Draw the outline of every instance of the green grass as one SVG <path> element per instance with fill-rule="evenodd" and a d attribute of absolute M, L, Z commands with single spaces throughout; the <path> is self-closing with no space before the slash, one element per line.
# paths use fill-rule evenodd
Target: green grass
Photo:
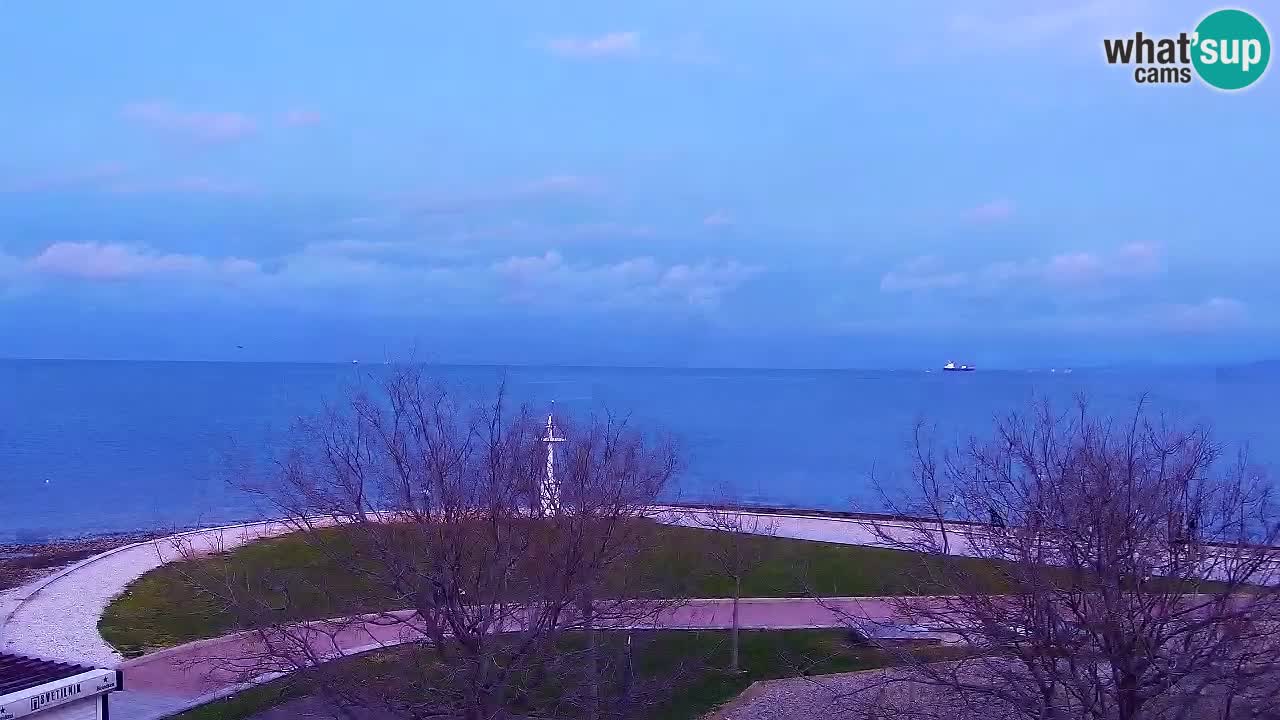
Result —
<path fill-rule="evenodd" d="M 844 632 L 832 630 L 802 631 L 743 631 L 740 636 L 740 673 L 725 671 L 729 661 L 728 633 L 723 631 L 666 631 L 634 633 L 637 675 L 644 677 L 670 679 L 670 692 L 655 703 L 646 717 L 656 720 L 687 720 L 700 717 L 737 696 L 753 682 L 777 678 L 845 672 L 881 667 L 891 662 L 891 657 L 875 649 L 850 644 Z M 177 720 L 242 720 L 276 705 L 312 693 L 315 685 L 294 679 L 277 681 L 179 715 Z M 627 634 L 623 633 L 602 633 L 602 653 L 617 653 Z M 954 655 L 954 650 L 931 648 L 919 651 L 941 659 Z M 677 675 L 671 674 L 671 669 L 680 666 L 688 669 Z"/>
<path fill-rule="evenodd" d="M 184 720 L 242 720 L 293 699 L 304 696 L 310 688 L 305 689 L 297 685 L 284 686 L 271 683 L 249 689 L 229 698 L 204 705 L 172 717 Z"/>
<path fill-rule="evenodd" d="M 658 663 L 672 663 L 683 657 L 700 656 L 705 659 L 704 667 L 681 685 L 669 700 L 656 708 L 652 717 L 674 720 L 700 717 L 738 695 L 753 682 L 779 678 L 847 672 L 881 667 L 891 663 L 892 657 L 879 649 L 850 645 L 845 632 L 837 630 L 806 630 L 802 631 L 741 631 L 740 636 L 740 673 L 731 673 L 725 670 L 729 664 L 728 632 L 720 631 L 654 633 L 659 637 L 653 650 Z M 920 651 L 942 657 L 951 651 L 943 648 L 930 648 Z"/>
<path fill-rule="evenodd" d="M 130 584 L 106 609 L 98 626 L 104 638 L 127 656 L 223 634 L 243 627 L 277 621 L 325 618 L 406 607 L 406 602 L 363 578 L 359 563 L 368 562 L 339 530 L 325 529 L 322 544 L 300 533 L 252 543 L 222 555 L 168 564 L 150 572 Z M 768 537 L 744 537 L 747 556 L 752 558 L 742 584 L 743 597 L 834 596 L 863 596 L 937 593 L 944 589 L 928 578 L 936 577 L 940 563 L 952 563 L 979 577 L 991 592 L 1005 587 L 991 562 L 966 558 L 939 558 L 892 550 Z M 730 597 L 733 583 L 714 553 L 725 534 L 703 529 L 662 526 L 650 555 L 635 565 L 660 574 L 660 586 L 672 597 Z M 233 617 L 218 594 L 248 592 L 267 600 L 255 618 Z"/>

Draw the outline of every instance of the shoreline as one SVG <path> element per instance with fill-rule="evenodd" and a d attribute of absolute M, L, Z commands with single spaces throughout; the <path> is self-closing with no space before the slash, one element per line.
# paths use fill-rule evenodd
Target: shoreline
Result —
<path fill-rule="evenodd" d="M 33 542 L 0 542 L 0 592 L 8 591 L 98 554 L 129 544 L 152 540 L 173 534 L 174 530 L 167 528 L 163 530 L 148 530 L 90 533 L 72 537 L 47 539 Z"/>

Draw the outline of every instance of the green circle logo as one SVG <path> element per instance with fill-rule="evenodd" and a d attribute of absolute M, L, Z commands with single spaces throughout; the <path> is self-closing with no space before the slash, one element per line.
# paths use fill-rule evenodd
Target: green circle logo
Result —
<path fill-rule="evenodd" d="M 1196 26 L 1195 48 L 1192 60 L 1197 73 L 1208 84 L 1216 88 L 1229 91 L 1242 89 L 1256 82 L 1265 72 L 1270 56 L 1270 41 L 1267 31 L 1260 21 L 1249 13 L 1234 8 L 1212 12 Z"/>

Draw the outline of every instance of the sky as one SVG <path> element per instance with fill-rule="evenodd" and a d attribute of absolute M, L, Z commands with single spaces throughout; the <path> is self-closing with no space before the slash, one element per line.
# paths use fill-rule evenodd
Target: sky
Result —
<path fill-rule="evenodd" d="M 859 3 L 810 0 L 645 0 L 641 2 L 182 2 L 6 3 L 0 18 L 0 357 L 309 361 L 414 357 L 456 363 L 791 367 L 934 367 L 948 360 L 994 367 L 1246 362 L 1280 356 L 1280 246 L 1277 242 L 1280 84 L 1275 68 L 1245 92 L 1224 93 L 1202 85 L 1139 86 L 1128 69 L 1104 63 L 1102 38 L 1189 30 L 1216 5 L 1178 0 L 1080 0 Z M 1243 6 L 1280 28 L 1280 1 Z"/>

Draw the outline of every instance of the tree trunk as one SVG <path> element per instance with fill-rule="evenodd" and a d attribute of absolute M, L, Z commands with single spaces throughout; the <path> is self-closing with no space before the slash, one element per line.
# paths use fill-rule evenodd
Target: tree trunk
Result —
<path fill-rule="evenodd" d="M 735 575 L 735 585 L 732 606 L 730 661 L 730 670 L 735 673 L 739 671 L 739 602 L 741 591 L 741 574 L 740 572 Z"/>
<path fill-rule="evenodd" d="M 1125 672 L 1121 674 L 1117 686 L 1117 700 L 1118 720 L 1136 720 L 1142 707 L 1137 696 L 1137 678 L 1131 673 Z"/>
<path fill-rule="evenodd" d="M 586 720 L 596 720 L 599 712 L 599 689 L 597 635 L 594 623 L 594 610 L 591 594 L 586 594 L 582 609 L 587 643 L 586 654 L 587 703 L 585 716 Z"/>

